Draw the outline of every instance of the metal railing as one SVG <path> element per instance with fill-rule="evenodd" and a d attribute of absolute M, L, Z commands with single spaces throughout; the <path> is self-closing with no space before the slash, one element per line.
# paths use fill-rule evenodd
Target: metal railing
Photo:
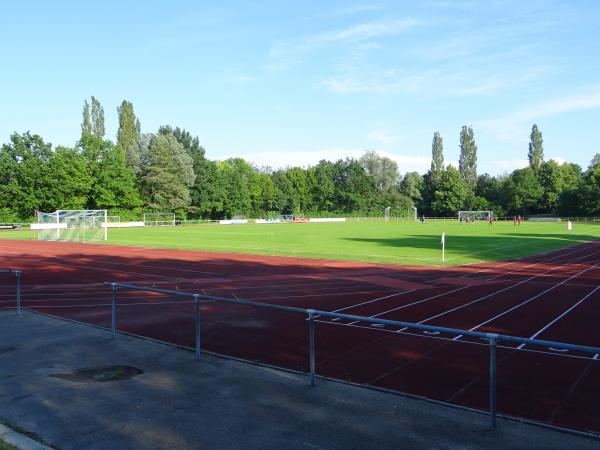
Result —
<path fill-rule="evenodd" d="M 491 425 L 495 429 L 497 416 L 496 399 L 496 350 L 498 341 L 502 341 L 541 347 L 550 347 L 554 349 L 561 349 L 594 354 L 600 354 L 600 347 L 585 346 L 545 340 L 525 338 L 494 333 L 486 333 L 445 327 L 369 317 L 310 309 L 277 305 L 237 299 L 232 299 L 209 295 L 140 286 L 123 283 L 106 283 L 112 287 L 112 302 L 111 333 L 113 340 L 116 335 L 116 321 L 117 289 L 126 289 L 185 297 L 193 299 L 195 311 L 195 358 L 200 361 L 201 352 L 200 301 L 205 300 L 301 314 L 305 315 L 308 322 L 309 352 L 309 386 L 315 386 L 316 379 L 315 338 L 315 318 L 326 317 L 376 324 L 448 334 L 472 337 L 487 340 L 489 351 L 489 409 Z"/>
<path fill-rule="evenodd" d="M 20 316 L 21 314 L 21 279 L 22 271 L 18 270 L 10 269 L 0 269 L 0 273 L 15 274 L 16 278 L 16 307 L 17 315 Z"/>

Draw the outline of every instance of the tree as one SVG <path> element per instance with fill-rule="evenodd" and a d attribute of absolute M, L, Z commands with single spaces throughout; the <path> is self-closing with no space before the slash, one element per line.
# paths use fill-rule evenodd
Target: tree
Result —
<path fill-rule="evenodd" d="M 600 153 L 596 153 L 592 159 L 590 163 L 589 168 L 591 168 L 600 165 Z"/>
<path fill-rule="evenodd" d="M 541 202 L 543 194 L 543 189 L 539 182 L 538 178 L 532 168 L 528 167 L 515 170 L 508 178 L 504 186 L 504 201 L 507 209 L 510 213 L 517 214 L 526 215 L 537 211 Z"/>
<path fill-rule="evenodd" d="M 28 132 L 20 135 L 15 133 L 10 136 L 10 143 L 3 145 L 0 151 L 0 205 L 14 212 L 22 221 L 32 217 L 35 210 L 55 210 L 56 206 L 49 195 L 48 188 L 56 182 L 50 168 L 49 163 L 53 155 L 51 144 L 45 143 L 41 137 Z"/>
<path fill-rule="evenodd" d="M 335 188 L 334 179 L 335 167 L 334 163 L 322 159 L 317 165 L 308 169 L 308 174 L 307 178 L 312 201 L 311 208 L 314 211 L 319 211 L 326 212 L 335 211 L 336 207 L 335 200 Z"/>
<path fill-rule="evenodd" d="M 87 100 L 84 100 L 84 104 L 82 116 L 82 122 L 81 127 L 82 133 L 82 137 L 87 134 L 91 134 L 92 132 L 92 127 L 90 117 L 90 109 Z"/>
<path fill-rule="evenodd" d="M 389 158 L 378 155 L 375 151 L 369 151 L 362 156 L 359 161 L 366 173 L 372 180 L 374 187 L 380 192 L 387 192 L 396 186 L 398 179 L 398 170 L 397 163 Z"/>
<path fill-rule="evenodd" d="M 469 192 L 473 193 L 477 183 L 477 147 L 474 138 L 474 133 L 472 127 L 463 126 L 460 135 L 460 146 L 459 169 L 460 173 L 465 181 Z"/>
<path fill-rule="evenodd" d="M 194 184 L 195 176 L 193 169 L 193 163 L 191 158 L 172 134 L 165 135 L 159 134 L 151 137 L 146 159 L 143 163 L 142 170 L 142 181 L 143 191 L 147 205 L 156 210 L 171 211 L 187 209 L 191 201 L 189 188 Z"/>
<path fill-rule="evenodd" d="M 407 172 L 402 179 L 400 186 L 400 192 L 411 199 L 415 205 L 420 203 L 423 197 L 424 181 L 423 177 L 417 172 Z"/>
<path fill-rule="evenodd" d="M 444 169 L 443 145 L 443 141 L 440 133 L 436 131 L 433 136 L 432 147 L 431 177 L 432 183 L 436 184 L 439 180 Z"/>
<path fill-rule="evenodd" d="M 433 195 L 432 211 L 435 215 L 442 216 L 451 216 L 457 214 L 458 211 L 464 209 L 469 193 L 467 185 L 463 177 L 459 171 L 449 164 L 446 169 L 442 174 L 437 186 L 437 188 Z"/>
<path fill-rule="evenodd" d="M 600 164 L 596 164 L 589 167 L 587 171 L 583 174 L 580 192 L 578 196 L 582 204 L 585 205 L 582 212 L 587 215 L 600 215 Z"/>
<path fill-rule="evenodd" d="M 528 157 L 529 161 L 529 165 L 533 170 L 537 171 L 540 167 L 544 161 L 544 157 L 543 144 L 542 134 L 539 130 L 536 124 L 533 124 L 532 129 L 530 136 L 529 148 Z"/>
<path fill-rule="evenodd" d="M 142 202 L 136 184 L 134 175 L 131 170 L 127 168 L 122 153 L 110 141 L 102 139 L 94 134 L 86 134 L 78 144 L 87 166 L 87 171 L 91 179 L 87 203 L 87 209 L 108 209 L 112 208 L 131 209 L 141 206 Z"/>
<path fill-rule="evenodd" d="M 123 100 L 121 104 L 117 109 L 118 113 L 119 126 L 117 134 L 117 146 L 124 156 L 127 165 L 137 176 L 141 171 L 141 149 L 139 143 L 141 131 L 140 123 L 134 114 L 133 103 Z"/>
<path fill-rule="evenodd" d="M 103 108 L 98 100 L 93 96 L 91 98 L 92 102 L 91 111 L 91 124 L 92 132 L 95 136 L 99 138 L 103 138 L 105 134 L 105 127 L 104 112 Z"/>
<path fill-rule="evenodd" d="M 54 179 L 54 182 L 45 187 L 45 191 L 46 201 L 50 207 L 50 210 L 63 209 L 87 209 L 90 192 L 94 180 L 87 167 L 85 158 L 74 148 L 57 147 L 55 150 L 48 163 L 48 168 Z"/>

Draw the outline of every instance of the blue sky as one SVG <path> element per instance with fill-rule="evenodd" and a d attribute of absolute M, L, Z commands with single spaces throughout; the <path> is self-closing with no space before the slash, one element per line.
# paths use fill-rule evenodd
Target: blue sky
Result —
<path fill-rule="evenodd" d="M 595 134 L 600 122 L 600 1 L 500 1 L 330 2 L 293 1 L 196 2 L 192 1 L 8 2 L 2 4 L 0 95 L 0 142 L 7 142 L 12 131 L 38 133 L 55 145 L 73 145 L 79 136 L 83 100 L 94 94 L 104 105 L 108 138 L 116 140 L 117 107 L 124 98 L 132 102 L 144 132 L 155 132 L 162 123 L 181 127 L 198 136 L 212 159 L 240 156 L 259 165 L 281 166 L 313 164 L 323 158 L 357 157 L 371 149 L 397 160 L 401 173 L 411 170 L 425 171 L 429 166 L 432 135 L 437 129 L 443 136 L 446 161 L 457 161 L 460 126 L 473 125 L 478 146 L 478 171 L 496 174 L 526 165 L 528 135 L 534 122 L 543 133 L 546 158 L 575 162 L 585 167 L 600 148 Z"/>

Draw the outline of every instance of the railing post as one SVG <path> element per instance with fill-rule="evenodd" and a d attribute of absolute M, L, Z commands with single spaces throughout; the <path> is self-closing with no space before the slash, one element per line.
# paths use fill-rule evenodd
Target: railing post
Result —
<path fill-rule="evenodd" d="M 307 310 L 308 314 L 309 330 L 309 380 L 310 386 L 315 386 L 315 334 L 314 311 L 310 309 Z"/>
<path fill-rule="evenodd" d="M 201 354 L 201 344 L 200 311 L 200 307 L 199 294 L 194 294 L 193 299 L 194 297 L 195 309 L 195 354 L 196 360 L 200 360 Z"/>
<path fill-rule="evenodd" d="M 491 427 L 496 429 L 496 348 L 497 334 L 488 334 L 489 352 L 490 359 L 489 374 L 489 395 L 490 409 Z"/>
<path fill-rule="evenodd" d="M 116 283 L 111 283 L 112 291 L 112 296 L 111 319 L 111 338 L 115 340 L 116 332 L 116 308 L 117 292 L 117 288 Z"/>
<path fill-rule="evenodd" d="M 16 277 L 16 298 L 17 316 L 21 316 L 21 276 L 22 272 L 20 271 L 15 271 Z"/>

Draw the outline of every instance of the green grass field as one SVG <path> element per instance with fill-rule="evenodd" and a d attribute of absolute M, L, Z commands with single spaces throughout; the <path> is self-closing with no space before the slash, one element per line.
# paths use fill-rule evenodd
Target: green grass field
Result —
<path fill-rule="evenodd" d="M 524 223 L 519 227 L 515 227 L 512 222 L 497 222 L 491 227 L 485 222 L 466 225 L 453 221 L 430 221 L 424 224 L 413 222 L 364 222 L 280 224 L 258 225 L 206 225 L 175 227 L 159 227 L 110 229 L 108 244 L 171 248 L 303 257 L 342 260 L 351 260 L 418 265 L 441 265 L 441 233 L 446 232 L 446 265 L 452 265 L 508 259 L 542 253 L 594 239 L 600 238 L 600 224 L 575 223 L 572 231 L 567 231 L 566 223 Z M 0 233 L 0 238 L 13 238 L 32 239 L 35 235 L 30 231 Z"/>

